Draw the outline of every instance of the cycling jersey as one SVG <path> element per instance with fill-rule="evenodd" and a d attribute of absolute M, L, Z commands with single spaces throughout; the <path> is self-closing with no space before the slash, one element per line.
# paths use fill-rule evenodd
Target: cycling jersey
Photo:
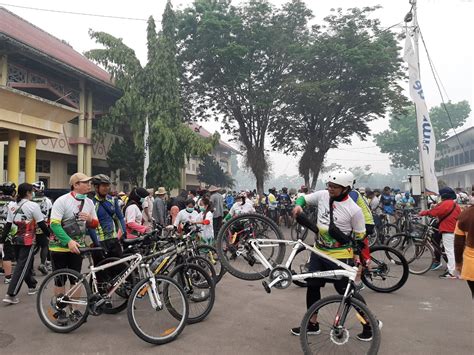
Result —
<path fill-rule="evenodd" d="M 364 216 L 365 224 L 372 225 L 374 225 L 374 221 L 372 213 L 368 202 L 365 197 L 360 194 L 361 193 L 356 190 L 352 190 L 349 194 L 349 195 L 352 199 L 361 209 Z"/>
<path fill-rule="evenodd" d="M 391 195 L 382 194 L 380 197 L 380 199 L 382 206 L 384 212 L 388 214 L 393 214 L 394 212 L 394 208 L 395 200 L 393 196 Z"/>
<path fill-rule="evenodd" d="M 44 196 L 38 197 L 33 197 L 32 201 L 38 204 L 41 211 L 44 217 L 44 222 L 49 223 L 50 216 L 52 207 L 52 203 L 50 199 L 48 197 Z M 37 228 L 36 233 L 38 235 L 43 235 L 43 230 L 42 232 L 41 228 Z"/>
<path fill-rule="evenodd" d="M 184 224 L 187 222 L 193 222 L 197 221 L 199 217 L 199 213 L 195 210 L 191 211 L 193 212 L 188 212 L 185 208 L 178 213 L 178 214 L 176 219 L 174 223 L 174 226 L 179 226 L 179 224 Z"/>
<path fill-rule="evenodd" d="M 124 218 L 120 209 L 118 202 L 119 201 L 108 194 L 104 199 L 95 194 L 93 201 L 95 206 L 95 210 L 99 221 L 99 225 L 96 230 L 92 229 L 89 229 L 89 234 L 93 240 L 97 240 L 104 241 L 109 239 L 120 238 L 121 235 L 125 233 L 126 229 Z"/>
<path fill-rule="evenodd" d="M 239 202 L 235 203 L 232 207 L 225 219 L 226 220 L 228 220 L 237 215 L 243 214 L 246 213 L 252 213 L 256 212 L 251 201 L 247 200 L 246 201 L 243 205 L 241 202 Z"/>
<path fill-rule="evenodd" d="M 36 235 L 36 224 L 43 221 L 44 218 L 38 205 L 35 203 L 26 199 L 24 199 L 19 202 L 10 204 L 9 205 L 8 213 L 6 221 L 8 223 L 12 223 L 10 234 L 12 244 L 19 245 L 31 246 L 34 242 Z"/>
<path fill-rule="evenodd" d="M 270 193 L 268 196 L 268 204 L 270 209 L 273 210 L 277 208 L 278 203 L 276 197 L 275 198 L 274 194 Z"/>
<path fill-rule="evenodd" d="M 325 253 L 335 258 L 340 259 L 353 258 L 353 250 L 351 244 L 342 245 L 329 235 L 330 213 L 329 207 L 330 199 L 328 190 L 322 190 L 301 197 L 297 200 L 296 204 L 303 207 L 307 204 L 312 205 L 317 205 L 318 210 L 317 225 L 319 232 L 317 236 L 315 247 Z M 333 201 L 333 217 L 334 223 L 341 231 L 347 235 L 354 233 L 357 240 L 363 240 L 365 236 L 365 220 L 361 209 L 348 195 L 343 201 Z"/>
<path fill-rule="evenodd" d="M 289 195 L 285 193 L 281 193 L 283 194 L 278 195 L 278 203 L 281 205 L 286 205 L 284 206 L 291 205 L 291 199 Z"/>

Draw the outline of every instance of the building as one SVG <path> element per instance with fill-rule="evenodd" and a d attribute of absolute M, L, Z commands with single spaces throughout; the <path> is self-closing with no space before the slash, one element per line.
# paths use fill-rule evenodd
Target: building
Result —
<path fill-rule="evenodd" d="M 211 154 L 220 165 L 224 172 L 232 176 L 232 168 L 231 161 L 232 155 L 239 154 L 239 151 L 234 148 L 227 143 L 219 139 L 219 144 L 216 146 Z M 204 185 L 203 183 L 199 182 L 197 177 L 198 173 L 198 169 L 201 161 L 198 157 L 192 157 L 187 163 L 185 170 L 185 180 L 182 185 L 187 189 L 191 189 L 198 188 Z M 211 133 L 201 126 L 193 122 L 190 126 L 195 132 L 206 138 L 210 137 Z"/>
<path fill-rule="evenodd" d="M 471 192 L 474 184 L 474 127 L 471 127 L 448 138 L 440 143 L 437 150 L 436 161 L 437 175 L 439 179 L 443 181 L 449 186 L 453 188 L 461 188 Z"/>
<path fill-rule="evenodd" d="M 92 133 L 97 119 L 107 111 L 122 94 L 114 85 L 109 74 L 76 51 L 67 43 L 53 36 L 7 10 L 0 7 L 0 168 L 0 181 L 7 180 L 17 183 L 41 180 L 50 188 L 63 188 L 67 186 L 70 175 L 77 171 L 82 171 L 88 175 L 100 172 L 111 173 L 105 161 L 107 150 L 114 137 L 109 136 L 99 142 L 94 141 Z"/>

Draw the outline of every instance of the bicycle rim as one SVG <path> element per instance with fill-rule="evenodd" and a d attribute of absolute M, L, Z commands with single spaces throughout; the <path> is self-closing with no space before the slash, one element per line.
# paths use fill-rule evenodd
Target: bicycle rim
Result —
<path fill-rule="evenodd" d="M 309 259 L 312 253 L 308 250 L 304 249 L 300 249 L 295 256 L 290 266 L 290 270 L 293 275 L 301 274 L 309 272 L 308 268 L 309 264 Z M 301 287 L 307 287 L 307 283 L 306 280 L 293 280 L 294 284 Z"/>
<path fill-rule="evenodd" d="M 339 328 L 333 326 L 337 317 L 343 317 L 338 312 L 343 296 L 330 296 L 320 300 L 311 306 L 305 315 L 301 324 L 301 330 L 300 341 L 304 354 L 376 354 L 379 348 L 381 335 L 377 321 L 366 305 L 353 298 L 347 301 L 347 310 L 345 320 L 341 321 Z M 306 330 L 313 315 L 317 315 L 317 323 L 319 324 L 320 334 L 308 335 Z M 364 331 L 372 334 L 372 341 L 362 341 L 357 338 L 357 334 L 362 334 Z"/>
<path fill-rule="evenodd" d="M 409 264 L 409 269 L 412 274 L 420 275 L 425 273 L 430 270 L 433 262 L 434 256 L 434 252 L 432 248 L 429 244 L 421 244 L 413 243 L 411 248 L 407 250 L 407 253 L 413 253 L 414 256 Z"/>
<path fill-rule="evenodd" d="M 37 310 L 41 320 L 48 328 L 56 332 L 63 333 L 67 333 L 77 328 L 84 323 L 89 313 L 88 302 L 91 293 L 87 282 L 83 279 L 82 275 L 74 271 L 63 269 L 54 272 L 45 278 L 40 287 L 37 297 Z"/>
<path fill-rule="evenodd" d="M 152 344 L 165 344 L 175 339 L 185 327 L 188 313 L 188 307 L 186 298 L 183 291 L 176 282 L 166 277 L 160 275 L 155 277 L 157 298 L 153 297 L 152 281 L 148 279 L 142 281 L 136 285 L 132 292 L 128 306 L 128 320 L 135 334 L 145 341 Z M 157 299 L 159 303 L 153 304 Z"/>

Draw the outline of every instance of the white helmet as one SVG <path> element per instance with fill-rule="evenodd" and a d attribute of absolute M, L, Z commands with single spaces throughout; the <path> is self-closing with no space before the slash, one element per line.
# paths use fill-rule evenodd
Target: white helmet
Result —
<path fill-rule="evenodd" d="M 328 184 L 329 182 L 345 187 L 350 187 L 352 188 L 354 184 L 354 175 L 350 171 L 343 169 L 339 169 L 332 171 L 329 175 L 327 180 Z"/>
<path fill-rule="evenodd" d="M 45 190 L 45 186 L 43 181 L 37 181 L 32 184 L 35 191 L 42 192 Z"/>

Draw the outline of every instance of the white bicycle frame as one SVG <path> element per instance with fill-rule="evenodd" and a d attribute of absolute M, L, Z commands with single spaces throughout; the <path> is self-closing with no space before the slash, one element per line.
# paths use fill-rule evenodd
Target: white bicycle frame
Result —
<path fill-rule="evenodd" d="M 267 247 L 275 247 L 282 244 L 287 245 L 293 245 L 292 250 L 284 266 L 285 268 L 289 269 L 299 249 L 303 247 L 322 258 L 332 262 L 343 269 L 340 270 L 334 270 L 313 272 L 294 275 L 292 275 L 292 280 L 303 280 L 309 278 L 327 278 L 336 279 L 346 277 L 351 281 L 355 281 L 359 268 L 350 266 L 336 259 L 331 257 L 301 241 L 302 240 L 293 241 L 277 239 L 251 239 L 249 242 L 259 262 L 269 270 L 273 270 L 274 268 L 272 264 L 267 260 L 260 250 L 261 249 Z M 279 282 L 284 279 L 282 275 L 279 275 L 267 285 L 270 289 Z M 346 297 L 349 290 L 349 284 L 346 290 Z"/>

